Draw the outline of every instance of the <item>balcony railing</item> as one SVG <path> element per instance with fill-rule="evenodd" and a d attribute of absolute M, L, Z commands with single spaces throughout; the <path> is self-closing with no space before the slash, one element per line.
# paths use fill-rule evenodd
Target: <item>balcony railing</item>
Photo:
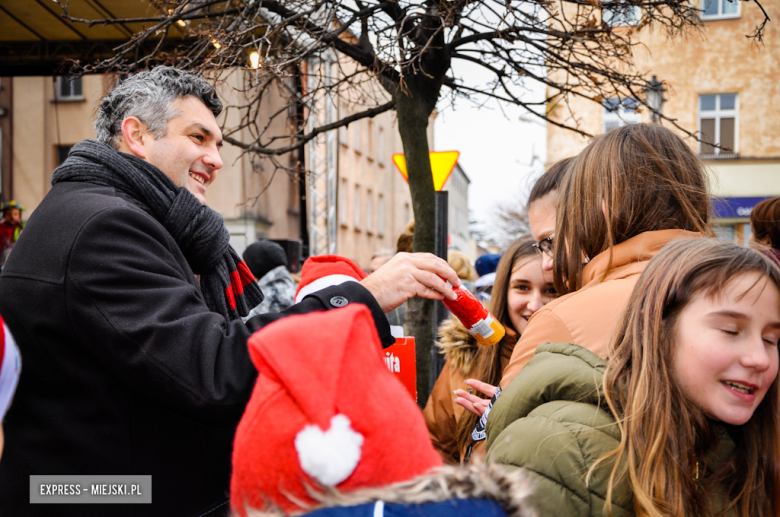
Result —
<path fill-rule="evenodd" d="M 717 160 L 738 159 L 740 154 L 732 152 L 726 152 L 728 153 L 712 154 L 700 154 L 700 158 L 704 160 Z"/>

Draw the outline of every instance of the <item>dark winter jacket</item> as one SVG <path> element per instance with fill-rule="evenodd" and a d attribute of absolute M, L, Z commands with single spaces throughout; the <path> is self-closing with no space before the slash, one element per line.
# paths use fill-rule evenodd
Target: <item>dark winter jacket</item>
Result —
<path fill-rule="evenodd" d="M 308 517 L 533 517 L 540 515 L 529 501 L 534 488 L 524 471 L 510 471 L 499 465 L 487 465 L 476 463 L 466 467 L 444 466 L 430 473 L 404 482 L 382 487 L 361 489 L 354 492 L 343 492 L 333 489 L 317 497 L 321 502 L 321 508 L 305 516 Z M 281 512 L 271 510 L 249 514 L 251 517 L 281 517 Z"/>
<path fill-rule="evenodd" d="M 24 369 L 12 407 L 4 420 L 6 445 L 0 466 L 0 516 L 56 515 L 101 516 L 194 516 L 227 514 L 232 438 L 257 376 L 245 344 L 252 331 L 286 315 L 330 309 L 334 296 L 370 306 L 384 346 L 394 343 L 389 327 L 375 299 L 355 282 L 317 292 L 284 312 L 229 322 L 207 309 L 197 280 L 171 235 L 154 219 L 112 188 L 83 183 L 63 182 L 56 184 L 32 215 L 0 277 L 0 312 L 19 343 Z M 152 475 L 152 505 L 29 505 L 30 474 Z"/>

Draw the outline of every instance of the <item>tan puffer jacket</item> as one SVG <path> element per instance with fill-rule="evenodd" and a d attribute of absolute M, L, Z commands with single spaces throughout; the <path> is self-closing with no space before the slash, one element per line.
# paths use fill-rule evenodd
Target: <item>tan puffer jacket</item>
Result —
<path fill-rule="evenodd" d="M 474 376 L 480 346 L 456 317 L 452 316 L 441 324 L 438 330 L 439 339 L 436 344 L 445 358 L 445 364 L 429 398 L 423 413 L 433 445 L 440 453 L 444 462 L 448 464 L 459 464 L 463 459 L 466 447 L 458 447 L 455 441 L 457 425 L 466 410 L 455 402 L 454 390 L 462 389 L 468 392 L 475 392 L 464 381 Z M 516 338 L 511 330 L 507 328 L 508 334 L 497 346 L 502 346 L 502 370 L 509 361 Z M 485 454 L 484 441 L 478 444 L 472 451 L 472 461 L 479 462 Z"/>

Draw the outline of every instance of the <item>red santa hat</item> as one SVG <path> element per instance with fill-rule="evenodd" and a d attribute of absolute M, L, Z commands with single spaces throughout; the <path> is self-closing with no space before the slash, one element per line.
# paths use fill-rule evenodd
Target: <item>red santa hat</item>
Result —
<path fill-rule="evenodd" d="M 1 423 L 9 407 L 17 385 L 21 368 L 21 360 L 20 355 L 14 340 L 8 329 L 0 316 L 0 423 Z"/>
<path fill-rule="evenodd" d="M 308 258 L 304 263 L 301 270 L 301 281 L 296 292 L 295 303 L 299 303 L 305 296 L 328 287 L 348 282 L 358 282 L 368 276 L 357 264 L 348 258 L 336 255 L 321 255 Z"/>
<path fill-rule="evenodd" d="M 251 398 L 237 430 L 234 443 L 231 506 L 243 517 L 249 509 L 263 510 L 270 503 L 289 513 L 304 510 L 297 503 L 315 505 L 305 489 L 322 485 L 350 491 L 365 487 L 378 487 L 413 478 L 441 465 L 440 455 L 432 447 L 422 414 L 401 383 L 388 370 L 382 358 L 382 349 L 369 310 L 361 304 L 350 304 L 346 308 L 285 318 L 266 327 L 249 339 L 250 356 L 260 373 Z"/>

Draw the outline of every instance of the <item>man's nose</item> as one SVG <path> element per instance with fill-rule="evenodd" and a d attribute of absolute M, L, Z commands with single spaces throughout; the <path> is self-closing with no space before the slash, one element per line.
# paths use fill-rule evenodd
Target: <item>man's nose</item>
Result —
<path fill-rule="evenodd" d="M 203 162 L 210 167 L 213 171 L 217 171 L 223 167 L 223 162 L 220 155 L 219 148 L 215 145 L 209 149 L 209 151 L 203 159 Z"/>

